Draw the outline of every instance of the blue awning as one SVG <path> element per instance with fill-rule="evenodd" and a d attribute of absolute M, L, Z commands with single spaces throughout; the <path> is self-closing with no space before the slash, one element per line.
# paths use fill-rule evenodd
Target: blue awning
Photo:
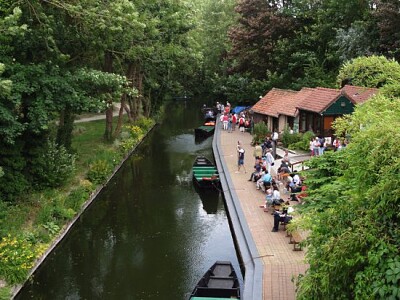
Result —
<path fill-rule="evenodd" d="M 241 112 L 250 108 L 252 106 L 237 106 L 235 107 L 230 111 L 237 114 Z"/>

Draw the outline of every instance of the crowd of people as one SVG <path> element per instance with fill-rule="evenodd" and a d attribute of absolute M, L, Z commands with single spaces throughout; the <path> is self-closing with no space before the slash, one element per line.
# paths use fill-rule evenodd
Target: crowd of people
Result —
<path fill-rule="evenodd" d="M 338 137 L 333 140 L 332 144 L 328 143 L 326 139 L 322 136 L 317 136 L 313 138 L 312 138 L 309 143 L 311 156 L 318 156 L 323 155 L 328 146 L 332 146 L 334 151 L 342 150 L 342 149 L 346 147 L 348 143 L 347 139 L 343 139 Z"/>
<path fill-rule="evenodd" d="M 245 132 L 246 130 L 247 129 L 251 127 L 251 119 L 247 116 L 245 112 L 241 112 L 238 114 L 232 111 L 230 103 L 227 101 L 225 106 L 221 103 L 217 102 L 216 108 L 220 115 L 220 121 L 222 125 L 223 130 L 227 131 L 230 133 L 236 130 L 236 127 L 238 127 L 240 132 Z"/>
<path fill-rule="evenodd" d="M 277 232 L 279 228 L 280 223 L 289 223 L 292 218 L 292 214 L 294 209 L 289 201 L 296 201 L 301 203 L 306 195 L 306 188 L 299 174 L 290 170 L 290 159 L 289 152 L 285 150 L 279 167 L 276 172 L 273 168 L 275 164 L 274 149 L 277 144 L 278 138 L 278 134 L 275 130 L 274 133 L 266 137 L 263 143 L 255 143 L 253 152 L 254 162 L 254 169 L 250 174 L 248 181 L 254 182 L 256 190 L 262 190 L 265 195 L 265 204 L 261 206 L 265 212 L 271 212 L 274 217 L 274 225 L 271 232 Z M 222 124 L 222 129 L 230 133 L 238 127 L 240 132 L 245 132 L 245 128 L 250 127 L 250 120 L 243 111 L 239 114 L 232 112 L 230 103 L 226 101 L 226 105 L 217 102 L 217 109 L 220 115 L 220 121 Z M 245 157 L 245 150 L 240 141 L 237 141 L 237 171 L 234 173 L 240 173 L 242 169 L 246 174 L 247 172 L 244 161 Z M 324 150 L 320 145 L 324 145 L 325 141 L 317 138 L 312 140 L 313 154 L 318 155 L 322 155 Z M 321 142 L 317 145 L 314 141 Z"/>
<path fill-rule="evenodd" d="M 271 232 L 278 232 L 280 222 L 286 224 L 290 222 L 294 208 L 290 205 L 290 201 L 296 201 L 302 204 L 303 198 L 307 196 L 306 187 L 303 182 L 303 178 L 296 172 L 290 172 L 290 159 L 289 152 L 285 150 L 281 163 L 275 174 L 274 168 L 275 160 L 272 154 L 271 140 L 268 137 L 263 144 L 255 143 L 253 154 L 254 160 L 254 169 L 251 173 L 248 181 L 254 182 L 257 190 L 262 190 L 265 194 L 265 204 L 261 206 L 265 212 L 271 211 L 274 216 L 274 226 Z M 244 150 L 239 140 L 237 144 L 238 160 L 238 174 L 242 168 L 247 172 L 244 166 Z M 288 198 L 284 200 L 279 187 L 283 187 L 283 192 Z M 277 207 L 282 209 L 276 210 Z"/>

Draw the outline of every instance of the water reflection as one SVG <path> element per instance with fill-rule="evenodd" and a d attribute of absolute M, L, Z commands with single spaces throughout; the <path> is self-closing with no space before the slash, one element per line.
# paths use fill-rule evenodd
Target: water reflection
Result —
<path fill-rule="evenodd" d="M 200 124 L 202 116 L 197 108 L 193 107 L 184 109 L 178 104 L 168 110 L 170 116 L 163 125 L 157 128 L 139 148 L 137 153 L 130 158 L 76 224 L 70 233 L 49 257 L 17 297 L 19 299 L 186 299 L 201 276 L 216 260 L 230 260 L 234 262 L 238 273 L 240 272 L 222 199 L 218 193 L 197 193 L 191 181 L 191 170 L 195 157 L 199 154 L 212 157 L 211 138 L 200 144 L 195 143 L 193 129 Z M 181 116 L 178 112 L 185 112 Z"/>
<path fill-rule="evenodd" d="M 219 191 L 214 189 L 202 189 L 198 188 L 195 184 L 195 189 L 199 196 L 202 202 L 202 206 L 205 211 L 209 214 L 217 214 L 220 198 L 222 202 L 222 196 L 221 196 Z"/>

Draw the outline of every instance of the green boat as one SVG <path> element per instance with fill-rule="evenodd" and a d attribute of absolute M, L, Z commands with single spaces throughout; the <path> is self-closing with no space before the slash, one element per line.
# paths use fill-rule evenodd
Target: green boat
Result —
<path fill-rule="evenodd" d="M 220 181 L 218 171 L 216 167 L 210 160 L 203 156 L 197 156 L 192 168 L 193 174 L 193 179 L 194 183 L 198 185 L 201 188 L 217 188 Z"/>
<path fill-rule="evenodd" d="M 212 135 L 214 135 L 213 134 L 215 130 L 215 126 L 211 125 L 203 125 L 195 129 L 195 138 L 197 139 L 202 138 L 206 138 Z"/>

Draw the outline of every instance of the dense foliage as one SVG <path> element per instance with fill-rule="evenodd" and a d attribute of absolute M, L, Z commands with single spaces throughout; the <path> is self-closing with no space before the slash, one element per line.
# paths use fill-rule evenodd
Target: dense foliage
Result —
<path fill-rule="evenodd" d="M 307 261 L 310 266 L 304 277 L 300 278 L 298 299 L 399 299 L 400 270 L 399 251 L 400 232 L 399 227 L 400 187 L 400 147 L 398 141 L 400 137 L 400 101 L 379 96 L 357 108 L 354 114 L 337 121 L 335 126 L 337 131 L 351 136 L 351 143 L 342 151 L 327 153 L 311 162 L 312 171 L 307 175 L 310 195 L 303 209 L 303 216 L 309 230 Z"/>
<path fill-rule="evenodd" d="M 0 245 L 7 255 L 0 258 L 10 261 L 14 244 L 21 248 L 46 244 L 79 209 L 97 183 L 103 182 L 118 162 L 154 124 L 148 117 L 156 115 L 166 99 L 184 94 L 211 93 L 220 100 L 228 100 L 234 105 L 240 102 L 252 105 L 271 88 L 334 87 L 346 83 L 368 87 L 380 87 L 380 97 L 358 108 L 354 115 L 336 123 L 337 130 L 352 139 L 347 151 L 328 153 L 310 163 L 314 168 L 307 179 L 310 193 L 304 217 L 310 230 L 308 261 L 311 267 L 299 284 L 299 298 L 304 299 L 351 299 L 399 297 L 399 286 L 398 233 L 399 140 L 400 50 L 400 2 L 396 0 L 295 0 L 291 1 L 231 0 L 148 0 L 17 1 L 0 0 L 0 239 L 27 221 L 19 218 L 5 220 L 5 214 L 27 215 L 28 205 L 32 204 L 37 211 L 38 228 L 23 235 L 8 236 Z M 112 140 L 119 151 L 84 153 L 74 147 L 73 132 L 78 130 L 74 123 L 75 115 L 89 112 L 106 113 L 103 138 L 109 144 Z M 6 264 L 0 271 L 0 276 L 14 283 L 21 280 L 38 252 L 20 252 L 25 259 L 15 261 L 15 268 Z M 79 155 L 88 156 L 85 179 L 64 198 L 50 188 L 61 186 L 74 177 Z M 285 144 L 307 149 L 311 133 L 299 136 L 286 133 Z M 122 109 L 116 128 L 112 128 L 112 108 L 117 101 Z M 25 195 L 39 190 L 49 194 L 28 202 Z M 256 124 L 254 130 L 259 140 L 267 133 L 265 126 Z M 127 122 L 122 116 L 122 110 L 126 110 Z"/>
<path fill-rule="evenodd" d="M 399 49 L 400 37 L 397 29 L 399 25 L 399 2 L 395 0 L 384 1 L 356 0 L 342 0 L 312 1 L 307 0 L 283 1 L 266 1 L 240 0 L 236 6 L 237 20 L 233 22 L 228 32 L 231 44 L 227 49 L 227 55 L 221 58 L 219 64 L 225 69 L 225 76 L 215 76 L 216 90 L 228 97 L 232 103 L 243 102 L 256 103 L 259 95 L 263 95 L 272 87 L 298 89 L 307 86 L 335 87 L 337 72 L 343 63 L 360 56 L 381 55 L 399 60 Z"/>
<path fill-rule="evenodd" d="M 148 117 L 156 112 L 166 94 L 180 94 L 195 81 L 188 80 L 190 74 L 194 74 L 199 61 L 197 51 L 190 51 L 191 47 L 196 45 L 187 33 L 193 28 L 192 20 L 193 8 L 184 1 L 139 1 L 119 0 L 110 2 L 101 0 L 69 1 L 6 1 L 1 1 L 0 16 L 0 110 L 0 165 L 4 173 L 0 180 L 0 201 L 15 202 L 23 192 L 32 187 L 42 189 L 65 181 L 73 172 L 66 168 L 62 170 L 50 167 L 43 157 L 48 149 L 48 141 L 54 144 L 54 149 L 65 149 L 72 154 L 71 142 L 75 116 L 87 112 L 101 112 L 107 115 L 104 131 L 105 140 L 115 139 L 121 131 L 123 121 L 122 117 L 116 128 L 112 128 L 111 118 L 113 103 L 119 102 L 128 113 L 129 121 L 133 122 L 143 116 Z"/>

